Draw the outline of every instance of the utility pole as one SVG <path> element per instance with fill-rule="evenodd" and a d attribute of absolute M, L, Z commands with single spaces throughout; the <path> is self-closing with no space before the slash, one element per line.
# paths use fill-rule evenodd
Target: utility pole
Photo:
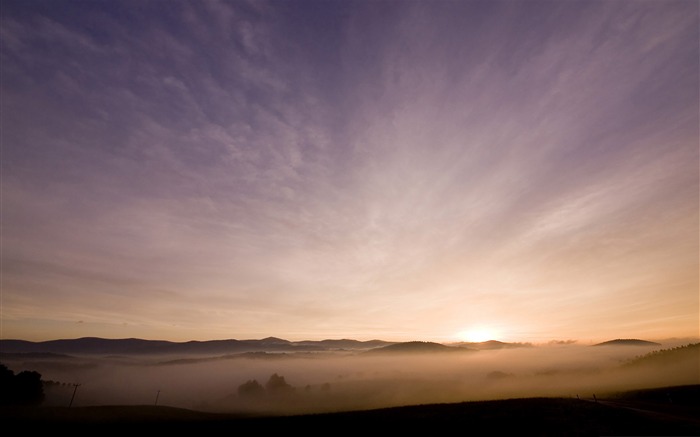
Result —
<path fill-rule="evenodd" d="M 160 392 L 162 391 L 158 390 L 157 393 L 155 401 L 154 406 L 157 406 Z"/>
<path fill-rule="evenodd" d="M 69 408 L 72 407 L 73 402 L 77 391 L 77 388 L 82 384 L 76 383 L 74 383 L 73 386 L 74 386 L 74 390 L 69 404 Z"/>

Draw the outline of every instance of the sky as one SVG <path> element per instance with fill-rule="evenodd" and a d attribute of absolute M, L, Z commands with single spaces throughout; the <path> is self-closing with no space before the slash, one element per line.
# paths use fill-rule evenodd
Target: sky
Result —
<path fill-rule="evenodd" d="M 0 18 L 2 220 L 0 338 L 44 340 L 90 336 L 174 340 L 280 337 L 291 340 L 337 338 L 444 341 L 495 338 L 506 341 L 595 340 L 699 336 L 699 3 L 695 1 L 472 1 L 370 0 L 210 1 L 2 0 Z"/>

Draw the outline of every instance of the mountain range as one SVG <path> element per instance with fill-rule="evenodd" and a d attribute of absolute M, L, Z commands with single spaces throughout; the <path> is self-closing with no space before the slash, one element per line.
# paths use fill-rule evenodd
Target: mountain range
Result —
<path fill-rule="evenodd" d="M 373 351 L 394 352 L 429 352 L 459 350 L 488 350 L 533 347 L 531 343 L 510 343 L 493 340 L 482 342 L 460 342 L 443 344 L 439 343 L 414 341 L 404 342 L 394 342 L 379 340 L 362 341 L 350 339 L 336 339 L 291 341 L 275 337 L 259 339 L 239 340 L 235 339 L 200 341 L 175 342 L 160 340 L 149 340 L 133 338 L 123 339 L 109 339 L 93 337 L 85 337 L 74 339 L 65 339 L 36 342 L 12 339 L 0 339 L 0 354 L 63 354 L 86 355 L 193 355 L 209 356 L 256 352 L 284 353 L 303 352 Z M 656 346 L 660 344 L 636 339 L 617 339 L 597 344 L 596 346 L 614 345 Z"/>
<path fill-rule="evenodd" d="M 616 339 L 596 344 L 593 346 L 660 346 L 660 343 L 637 339 Z"/>
<path fill-rule="evenodd" d="M 238 340 L 234 339 L 202 341 L 174 342 L 159 340 L 148 340 L 132 338 L 124 339 L 108 339 L 92 337 L 85 337 L 76 339 L 66 339 L 37 342 L 10 339 L 0 340 L 0 354 L 17 353 L 42 353 L 98 355 L 110 354 L 165 355 L 208 355 L 253 352 L 309 352 L 366 350 L 389 345 L 395 343 L 378 340 L 362 341 L 348 339 L 294 342 L 274 337 L 252 340 Z"/>
<path fill-rule="evenodd" d="M 10 339 L 0 340 L 0 354 L 58 354 L 91 355 L 198 355 L 206 356 L 258 352 L 283 352 L 287 353 L 300 352 L 363 351 L 374 350 L 388 352 L 428 352 L 456 350 L 482 350 L 532 346 L 527 343 L 507 343 L 493 340 L 479 343 L 462 342 L 445 345 L 438 343 L 413 341 L 409 342 L 394 342 L 379 340 L 362 341 L 350 339 L 336 339 L 291 341 L 275 337 L 269 337 L 261 339 L 239 340 L 235 339 L 200 341 L 174 342 L 161 340 L 149 340 L 133 338 L 123 339 L 109 339 L 93 337 L 36 342 Z"/>

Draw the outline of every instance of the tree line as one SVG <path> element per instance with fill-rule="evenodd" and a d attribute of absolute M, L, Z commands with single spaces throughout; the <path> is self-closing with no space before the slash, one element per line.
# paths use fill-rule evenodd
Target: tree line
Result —
<path fill-rule="evenodd" d="M 39 373 L 35 371 L 23 371 L 16 374 L 5 365 L 0 364 L 0 405 L 38 405 L 42 403 L 45 397 L 44 392 L 43 382 Z"/>
<path fill-rule="evenodd" d="M 242 397 L 254 397 L 261 396 L 266 394 L 271 395 L 282 395 L 294 393 L 296 392 L 296 388 L 287 383 L 284 377 L 275 373 L 273 373 L 263 387 L 256 379 L 248 380 L 238 387 L 238 395 Z M 330 383 L 326 383 L 321 386 L 321 391 L 326 391 L 330 390 Z M 307 391 L 311 388 L 307 385 L 306 389 Z"/>

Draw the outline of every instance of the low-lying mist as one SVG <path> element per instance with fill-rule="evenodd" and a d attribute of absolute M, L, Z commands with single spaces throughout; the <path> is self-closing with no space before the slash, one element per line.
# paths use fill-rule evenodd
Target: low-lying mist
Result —
<path fill-rule="evenodd" d="M 207 358 L 150 356 L 76 357 L 47 356 L 3 357 L 3 363 L 14 371 L 35 370 L 42 374 L 42 380 L 57 382 L 45 385 L 46 405 L 68 406 L 75 391 L 73 405 L 154 404 L 220 412 L 288 414 L 353 410 L 405 405 L 523 397 L 552 396 L 588 398 L 622 390 L 700 383 L 700 356 L 697 345 L 668 359 L 645 360 L 624 364 L 634 358 L 662 348 L 656 347 L 557 345 L 526 348 L 421 354 L 384 354 L 337 352 L 280 354 L 260 353 Z"/>

